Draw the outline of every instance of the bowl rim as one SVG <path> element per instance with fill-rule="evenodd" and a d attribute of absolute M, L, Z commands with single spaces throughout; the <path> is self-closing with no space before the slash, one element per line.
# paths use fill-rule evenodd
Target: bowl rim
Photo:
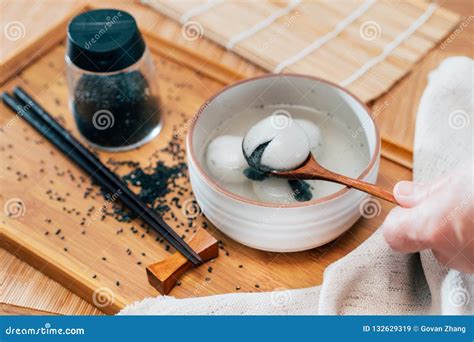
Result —
<path fill-rule="evenodd" d="M 288 203 L 282 204 L 258 201 L 252 200 L 233 193 L 220 186 L 212 177 L 207 174 L 195 154 L 194 149 L 192 144 L 194 131 L 197 122 L 204 111 L 209 105 L 214 100 L 223 93 L 235 87 L 261 79 L 287 76 L 291 77 L 302 78 L 312 81 L 324 83 L 337 88 L 351 97 L 363 107 L 373 124 L 376 141 L 375 149 L 367 166 L 356 179 L 363 180 L 373 168 L 380 155 L 380 146 L 381 144 L 379 131 L 371 110 L 357 97 L 352 92 L 333 82 L 314 76 L 295 73 L 282 73 L 280 74 L 268 73 L 245 79 L 226 86 L 207 99 L 199 108 L 197 112 L 191 120 L 186 139 L 187 151 L 198 172 L 208 184 L 215 188 L 219 192 L 239 202 L 259 206 L 274 208 L 300 208 L 331 201 L 342 196 L 353 189 L 346 187 L 332 194 L 306 202 Z"/>

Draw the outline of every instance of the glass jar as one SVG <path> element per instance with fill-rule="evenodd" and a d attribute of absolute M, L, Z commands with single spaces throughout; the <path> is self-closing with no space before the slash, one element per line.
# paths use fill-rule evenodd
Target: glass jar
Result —
<path fill-rule="evenodd" d="M 77 16 L 69 23 L 66 59 L 67 76 L 69 92 L 69 104 L 79 131 L 90 145 L 109 151 L 123 151 L 138 147 L 157 136 L 161 128 L 161 113 L 154 67 L 148 50 L 133 17 L 124 11 L 111 9 L 101 9 L 83 13 Z"/>

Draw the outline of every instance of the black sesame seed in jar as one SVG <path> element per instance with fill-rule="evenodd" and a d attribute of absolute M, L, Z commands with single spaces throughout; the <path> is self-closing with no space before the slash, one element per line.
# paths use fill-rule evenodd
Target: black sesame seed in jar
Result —
<path fill-rule="evenodd" d="M 89 142 L 102 147 L 119 147 L 136 144 L 146 138 L 160 123 L 160 104 L 158 98 L 151 94 L 149 83 L 139 70 L 111 75 L 84 74 L 78 81 L 74 90 L 74 98 L 72 104 L 73 114 L 80 132 Z"/>
<path fill-rule="evenodd" d="M 80 133 L 94 146 L 111 151 L 129 150 L 147 142 L 159 133 L 161 125 L 160 102 L 158 98 L 155 70 L 151 57 L 134 18 L 128 13 L 120 9 L 98 9 L 79 14 L 70 21 L 68 28 L 67 51 L 66 55 L 67 75 L 71 108 Z M 96 33 L 101 32 L 100 38 Z"/>

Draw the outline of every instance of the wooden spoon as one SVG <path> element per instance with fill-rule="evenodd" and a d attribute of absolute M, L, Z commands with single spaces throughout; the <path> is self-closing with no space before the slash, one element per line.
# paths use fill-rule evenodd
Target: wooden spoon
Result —
<path fill-rule="evenodd" d="M 296 169 L 285 171 L 272 170 L 269 173 L 274 176 L 287 179 L 314 180 L 324 180 L 334 182 L 348 186 L 370 194 L 393 203 L 397 204 L 392 192 L 370 183 L 338 174 L 324 168 L 317 162 L 311 153 L 310 154 L 304 163 Z"/>
<path fill-rule="evenodd" d="M 322 180 L 339 183 L 362 191 L 391 202 L 397 204 L 392 192 L 379 187 L 373 184 L 338 174 L 328 170 L 319 164 L 313 156 L 311 152 L 309 144 L 297 144 L 304 141 L 297 138 L 305 133 L 301 127 L 299 132 L 297 126 L 289 126 L 280 132 L 273 132 L 271 126 L 265 127 L 268 119 L 264 119 L 254 126 L 247 132 L 242 141 L 242 152 L 247 162 L 251 169 L 257 171 L 258 175 L 270 174 L 280 178 L 302 180 Z M 295 154 L 284 163 L 280 160 L 276 162 L 277 165 L 289 165 L 288 168 L 297 165 L 307 155 L 306 159 L 300 165 L 295 168 L 290 170 L 279 167 L 275 168 L 275 160 L 266 158 L 266 162 L 274 165 L 266 165 L 261 162 L 268 147 L 272 147 L 273 139 L 277 139 L 280 137 L 279 141 L 273 145 L 273 152 L 282 155 L 289 153 L 289 149 L 296 145 L 296 149 Z M 261 141 L 269 132 L 277 134 L 272 139 L 265 141 Z M 250 177 L 251 173 L 245 175 L 253 180 L 259 180 L 254 176 Z M 259 145 L 253 148 L 254 143 L 259 141 Z M 279 148 L 281 149 L 275 152 Z"/>

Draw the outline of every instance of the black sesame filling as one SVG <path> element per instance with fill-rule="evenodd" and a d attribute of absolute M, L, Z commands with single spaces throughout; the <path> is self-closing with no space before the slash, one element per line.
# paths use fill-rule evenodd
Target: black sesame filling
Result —
<path fill-rule="evenodd" d="M 268 172 L 272 170 L 266 166 L 261 164 L 261 160 L 264 152 L 267 147 L 271 141 L 271 140 L 266 142 L 259 145 L 251 154 L 251 155 L 246 158 L 249 165 L 251 167 L 259 171 L 266 172 Z"/>
<path fill-rule="evenodd" d="M 268 173 L 272 170 L 266 166 L 261 164 L 261 160 L 264 152 L 267 147 L 272 140 L 261 144 L 253 151 L 251 155 L 246 158 L 249 165 L 243 172 L 245 176 L 249 179 L 253 181 L 262 181 L 268 177 L 269 177 Z M 303 180 L 288 180 L 288 183 L 293 193 L 295 200 L 301 202 L 310 201 L 313 197 L 310 184 Z"/>

